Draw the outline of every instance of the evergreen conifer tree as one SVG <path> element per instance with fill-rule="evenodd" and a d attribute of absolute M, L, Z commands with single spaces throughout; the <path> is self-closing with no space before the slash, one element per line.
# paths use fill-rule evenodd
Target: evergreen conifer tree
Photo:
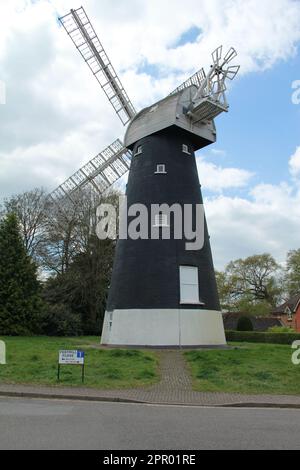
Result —
<path fill-rule="evenodd" d="M 37 269 L 33 261 L 27 254 L 20 234 L 17 217 L 14 213 L 9 213 L 0 223 L 0 335 L 24 335 L 31 334 L 37 331 L 38 325 L 38 316 L 42 307 L 40 295 L 40 285 L 37 279 Z"/>

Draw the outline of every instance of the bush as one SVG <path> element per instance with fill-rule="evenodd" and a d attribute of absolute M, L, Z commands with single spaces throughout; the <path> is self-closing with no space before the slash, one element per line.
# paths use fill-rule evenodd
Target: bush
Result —
<path fill-rule="evenodd" d="M 240 342 L 246 342 L 278 344 L 286 344 L 290 345 L 296 340 L 300 340 L 300 333 L 278 333 L 247 331 L 242 332 L 236 331 L 226 331 L 226 340 L 233 342 L 235 341 Z"/>
<path fill-rule="evenodd" d="M 48 304 L 46 309 L 41 318 L 41 333 L 50 336 L 77 336 L 82 334 L 81 320 L 80 315 L 72 313 L 64 304 Z"/>
<path fill-rule="evenodd" d="M 237 331 L 253 331 L 253 324 L 250 318 L 245 316 L 238 318 L 237 329 Z"/>
<path fill-rule="evenodd" d="M 271 333 L 297 333 L 295 329 L 289 327 L 279 326 L 272 326 L 274 327 L 270 327 L 267 331 Z"/>

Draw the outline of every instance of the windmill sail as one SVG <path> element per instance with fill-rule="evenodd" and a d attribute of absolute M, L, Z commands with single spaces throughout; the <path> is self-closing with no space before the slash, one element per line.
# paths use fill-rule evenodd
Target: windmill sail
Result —
<path fill-rule="evenodd" d="M 55 202 L 59 203 L 67 198 L 72 199 L 72 195 L 88 185 L 90 186 L 92 190 L 101 194 L 105 191 L 129 170 L 132 155 L 130 150 L 124 147 L 121 141 L 118 139 L 86 164 L 52 192 L 49 197 Z"/>
<path fill-rule="evenodd" d="M 76 47 L 98 81 L 123 124 L 127 123 L 135 116 L 136 112 L 133 105 L 128 97 L 120 80 L 117 75 L 87 15 L 83 7 L 76 10 L 71 10 L 70 13 L 64 16 L 59 19 Z"/>
<path fill-rule="evenodd" d="M 204 69 L 202 68 L 194 74 L 179 86 L 171 93 L 170 92 L 170 96 L 179 92 L 193 85 L 197 86 L 198 89 L 206 79 L 206 75 Z"/>

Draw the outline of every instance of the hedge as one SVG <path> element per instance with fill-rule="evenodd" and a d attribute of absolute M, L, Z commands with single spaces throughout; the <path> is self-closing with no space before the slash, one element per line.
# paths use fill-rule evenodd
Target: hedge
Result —
<path fill-rule="evenodd" d="M 286 344 L 290 345 L 296 340 L 300 340 L 300 333 L 281 333 L 259 332 L 251 331 L 243 332 L 226 330 L 226 340 L 228 341 L 235 342 L 233 341 L 242 342 L 269 343 L 278 344 Z"/>

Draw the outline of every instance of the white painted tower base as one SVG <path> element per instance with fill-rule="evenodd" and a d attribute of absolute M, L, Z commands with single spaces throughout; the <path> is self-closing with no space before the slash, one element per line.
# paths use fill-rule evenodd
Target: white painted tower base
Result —
<path fill-rule="evenodd" d="M 134 309 L 130 310 L 115 310 L 112 312 L 106 312 L 103 327 L 101 343 L 104 345 L 127 346 L 149 346 L 153 347 L 182 346 L 225 346 L 226 344 L 222 315 L 220 311 L 189 309 Z"/>

